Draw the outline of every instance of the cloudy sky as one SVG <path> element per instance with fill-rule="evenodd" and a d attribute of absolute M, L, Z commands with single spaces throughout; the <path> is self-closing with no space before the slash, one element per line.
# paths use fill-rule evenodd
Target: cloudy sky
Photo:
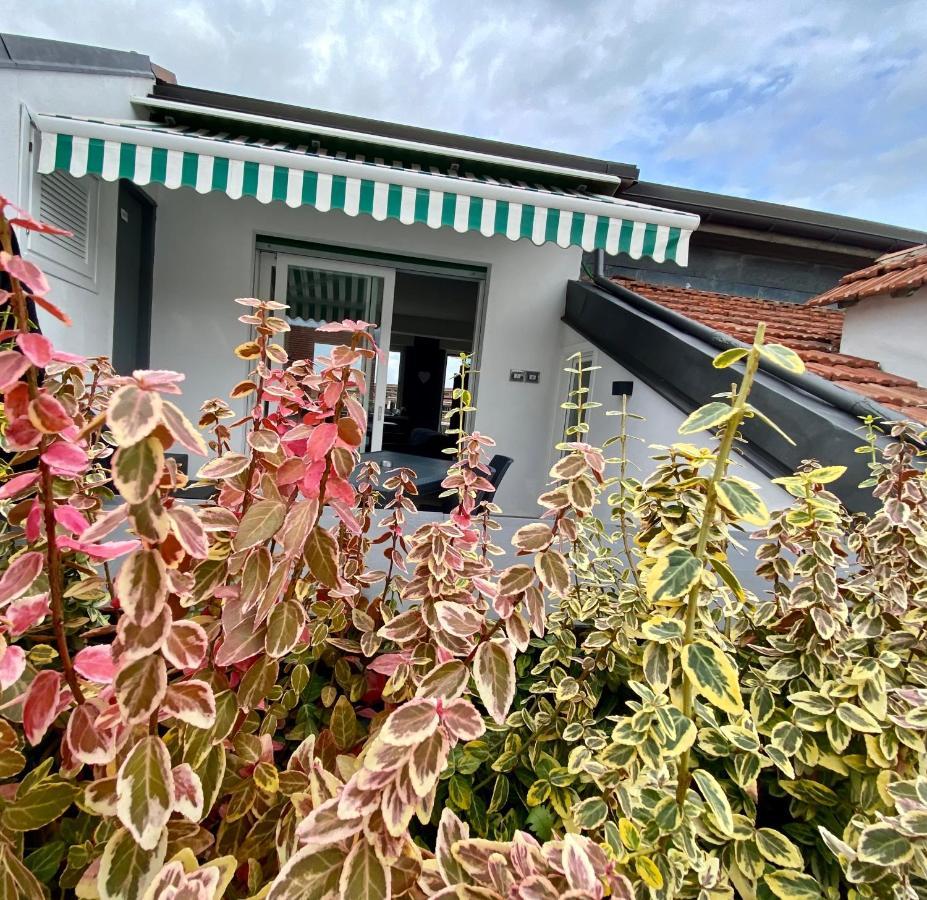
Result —
<path fill-rule="evenodd" d="M 8 0 L 0 17 L 2 30 L 143 52 L 177 74 L 180 83 L 635 163 L 644 179 L 798 205 L 927 229 L 927 0 L 454 0 L 82 0 Z"/>

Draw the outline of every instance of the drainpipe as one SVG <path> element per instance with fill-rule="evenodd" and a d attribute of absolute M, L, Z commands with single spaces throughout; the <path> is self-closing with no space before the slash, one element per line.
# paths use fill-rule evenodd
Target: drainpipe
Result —
<path fill-rule="evenodd" d="M 747 344 L 665 307 L 606 278 L 604 272 L 604 250 L 596 249 L 593 281 L 597 286 L 631 306 L 652 317 L 660 320 L 683 332 L 691 335 L 720 350 L 735 348 L 750 348 Z M 899 421 L 899 413 L 860 395 L 842 388 L 821 377 L 809 372 L 798 374 L 788 372 L 762 359 L 759 364 L 763 371 L 808 393 L 857 419 L 872 415 L 882 424 Z"/>

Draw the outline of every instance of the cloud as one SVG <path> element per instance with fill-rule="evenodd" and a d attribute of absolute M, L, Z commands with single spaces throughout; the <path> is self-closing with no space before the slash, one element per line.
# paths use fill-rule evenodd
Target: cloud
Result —
<path fill-rule="evenodd" d="M 844 0 L 813 5 L 804 0 L 725 0 L 570 0 L 471 0 L 463 4 L 442 0 L 396 3 L 355 0 L 135 0 L 87 0 L 79 18 L 66 15 L 63 0 L 15 0 L 7 5 L 8 19 L 22 33 L 141 51 L 176 73 L 183 83 L 378 118 L 636 163 L 644 179 L 785 202 L 927 229 L 927 90 L 927 7 L 922 0 L 883 0 L 874 18 L 871 0 Z"/>

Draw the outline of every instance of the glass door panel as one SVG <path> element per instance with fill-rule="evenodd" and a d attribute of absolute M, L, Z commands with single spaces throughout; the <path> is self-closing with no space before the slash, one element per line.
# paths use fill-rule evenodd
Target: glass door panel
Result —
<path fill-rule="evenodd" d="M 380 358 L 368 362 L 366 369 L 368 391 L 365 399 L 368 415 L 366 450 L 381 450 L 387 383 L 387 368 L 395 275 L 394 270 L 380 267 L 293 256 L 277 255 L 274 299 L 289 306 L 284 314 L 292 329 L 287 335 L 286 346 L 290 359 L 306 359 L 318 366 L 321 359 L 330 356 L 333 346 L 351 343 L 350 333 L 322 332 L 316 330 L 324 324 L 345 319 L 361 320 L 375 324 L 374 337 L 381 350 Z"/>

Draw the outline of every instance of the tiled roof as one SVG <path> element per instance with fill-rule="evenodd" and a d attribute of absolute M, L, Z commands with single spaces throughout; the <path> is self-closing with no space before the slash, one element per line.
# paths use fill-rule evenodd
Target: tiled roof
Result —
<path fill-rule="evenodd" d="M 671 285 L 663 285 L 622 278 L 614 278 L 615 283 L 678 313 L 744 342 L 752 342 L 759 321 L 765 322 L 767 340 L 786 344 L 801 355 L 810 371 L 848 390 L 857 392 L 907 417 L 927 423 L 927 389 L 910 379 L 884 372 L 876 361 L 839 353 L 844 314 L 838 310 L 814 308 L 803 305 L 750 298 Z"/>
<path fill-rule="evenodd" d="M 927 284 L 927 243 L 885 255 L 870 266 L 842 277 L 837 285 L 826 292 L 807 301 L 806 306 L 815 307 L 833 304 L 847 305 L 872 296 L 881 295 L 901 296 L 909 294 Z"/>

